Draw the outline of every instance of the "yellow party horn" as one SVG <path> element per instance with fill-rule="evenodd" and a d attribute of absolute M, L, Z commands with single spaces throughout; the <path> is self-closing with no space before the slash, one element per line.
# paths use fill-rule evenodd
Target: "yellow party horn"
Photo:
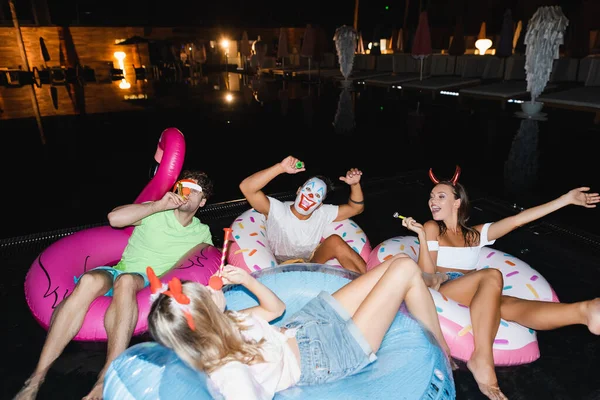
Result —
<path fill-rule="evenodd" d="M 186 200 L 186 198 L 183 194 L 183 186 L 181 182 L 178 182 L 177 185 L 178 189 L 178 193 L 183 200 Z"/>
<path fill-rule="evenodd" d="M 407 218 L 401 215 L 397 212 L 396 211 L 393 215 L 394 218 L 406 219 L 404 218 Z"/>

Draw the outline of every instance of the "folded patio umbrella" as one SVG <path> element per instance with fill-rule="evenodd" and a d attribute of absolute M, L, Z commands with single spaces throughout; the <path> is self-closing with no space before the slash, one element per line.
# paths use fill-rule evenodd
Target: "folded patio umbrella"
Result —
<path fill-rule="evenodd" d="M 432 50 L 431 39 L 427 15 L 427 11 L 422 11 L 419 17 L 419 21 L 416 32 L 412 47 L 411 55 L 415 58 L 420 59 L 420 80 L 422 80 L 423 66 L 424 58 L 432 54 Z"/>
<path fill-rule="evenodd" d="M 207 60 L 206 44 L 205 43 L 201 43 L 199 49 L 199 54 L 197 57 L 198 62 L 202 64 L 204 64 Z"/>
<path fill-rule="evenodd" d="M 251 54 L 251 49 L 248 37 L 247 31 L 243 31 L 240 47 L 240 54 L 244 57 L 248 58 Z"/>
<path fill-rule="evenodd" d="M 302 46 L 301 51 L 301 56 L 309 57 L 309 58 L 314 56 L 316 44 L 316 33 L 315 28 L 308 24 L 306 28 L 304 33 Z"/>
<path fill-rule="evenodd" d="M 513 53 L 524 54 L 525 48 L 524 40 L 523 27 L 523 21 L 519 20 L 515 29 L 515 31 L 513 39 Z"/>
<path fill-rule="evenodd" d="M 452 42 L 448 50 L 449 55 L 458 56 L 465 54 L 466 48 L 464 34 L 463 20 L 461 16 L 457 16 L 456 19 Z"/>
<path fill-rule="evenodd" d="M 282 68 L 284 68 L 285 57 L 289 56 L 288 45 L 288 39 L 286 30 L 284 28 L 280 28 L 280 32 L 278 42 L 277 57 L 282 59 Z"/>
<path fill-rule="evenodd" d="M 397 31 L 394 27 L 393 29 L 390 38 L 387 43 L 387 50 L 391 50 L 393 52 L 396 46 L 397 35 Z"/>
<path fill-rule="evenodd" d="M 499 57 L 508 57 L 512 55 L 513 47 L 513 38 L 514 34 L 513 29 L 514 23 L 512 17 L 512 13 L 510 9 L 507 9 L 504 14 L 503 19 L 499 41 L 497 46 L 495 55 Z"/>
<path fill-rule="evenodd" d="M 398 31 L 397 40 L 395 44 L 396 53 L 397 52 L 404 53 L 404 43 L 403 28 L 400 28 Z"/>
<path fill-rule="evenodd" d="M 309 68 L 308 79 L 310 82 L 311 78 L 311 63 L 312 59 L 315 55 L 317 35 L 316 29 L 312 27 L 309 23 L 306 28 L 304 33 L 302 47 L 300 52 L 301 56 L 308 57 L 308 64 Z"/>
<path fill-rule="evenodd" d="M 330 40 L 327 34 L 323 28 L 319 26 L 315 28 L 315 47 L 313 56 L 313 60 L 318 63 L 318 68 L 320 68 L 320 63 L 323 61 L 326 50 Z"/>
<path fill-rule="evenodd" d="M 362 33 L 358 33 L 358 37 L 357 52 L 359 54 L 365 54 L 364 44 L 362 36 Z"/>
<path fill-rule="evenodd" d="M 483 22 L 482 22 L 478 36 L 477 40 L 478 39 L 483 39 L 487 38 L 486 33 L 486 25 L 485 21 Z"/>

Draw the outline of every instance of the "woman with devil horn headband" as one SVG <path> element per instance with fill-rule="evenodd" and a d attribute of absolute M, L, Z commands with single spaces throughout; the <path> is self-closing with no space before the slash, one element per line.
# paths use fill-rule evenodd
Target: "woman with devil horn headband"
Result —
<path fill-rule="evenodd" d="M 501 319 L 512 321 L 535 330 L 549 330 L 573 324 L 585 324 L 593 334 L 600 335 L 600 298 L 570 304 L 527 300 L 503 295 L 503 275 L 499 270 L 491 268 L 475 270 L 480 249 L 518 228 L 571 204 L 593 209 L 600 200 L 599 193 L 589 193 L 590 187 L 576 188 L 553 200 L 492 223 L 468 226 L 469 202 L 465 189 L 458 181 L 461 171 L 458 165 L 451 180 L 440 180 L 429 169 L 429 177 L 435 185 L 430 194 L 429 205 L 433 218 L 422 225 L 409 216 L 401 222 L 404 226 L 418 235 L 420 246 L 418 265 L 426 273 L 445 272 L 449 278 L 439 289 L 440 294 L 470 307 L 474 341 L 474 350 L 467 365 L 473 374 L 482 393 L 491 399 L 506 399 L 499 387 L 495 373 L 492 347 Z"/>

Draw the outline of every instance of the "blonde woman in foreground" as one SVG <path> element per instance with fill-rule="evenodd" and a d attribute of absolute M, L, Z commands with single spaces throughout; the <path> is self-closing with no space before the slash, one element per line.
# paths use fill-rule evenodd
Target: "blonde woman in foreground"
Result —
<path fill-rule="evenodd" d="M 422 278 L 421 271 L 416 263 L 406 256 L 396 256 L 350 282 L 332 294 L 322 292 L 295 314 L 281 328 L 268 323 L 284 314 L 286 306 L 273 292 L 242 269 L 229 265 L 223 267 L 222 278 L 225 284 L 241 284 L 257 297 L 259 305 L 238 312 L 225 309 L 225 299 L 223 293 L 194 282 L 179 282 L 176 277 L 168 285 L 160 283 L 149 268 L 154 300 L 148 319 L 150 333 L 157 342 L 174 350 L 181 359 L 194 368 L 207 374 L 226 399 L 272 399 L 275 393 L 296 385 L 311 385 L 330 382 L 355 374 L 377 359 L 376 354 L 403 301 L 413 316 L 435 337 L 445 353 L 449 355 L 449 349 L 443 337 L 432 297 Z"/>

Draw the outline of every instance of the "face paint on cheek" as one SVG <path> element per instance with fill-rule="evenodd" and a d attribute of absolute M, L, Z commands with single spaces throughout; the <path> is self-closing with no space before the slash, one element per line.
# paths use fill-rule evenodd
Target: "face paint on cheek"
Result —
<path fill-rule="evenodd" d="M 326 194 L 327 186 L 324 181 L 318 178 L 310 178 L 304 185 L 297 196 L 294 205 L 295 210 L 302 215 L 309 215 L 321 205 Z"/>

